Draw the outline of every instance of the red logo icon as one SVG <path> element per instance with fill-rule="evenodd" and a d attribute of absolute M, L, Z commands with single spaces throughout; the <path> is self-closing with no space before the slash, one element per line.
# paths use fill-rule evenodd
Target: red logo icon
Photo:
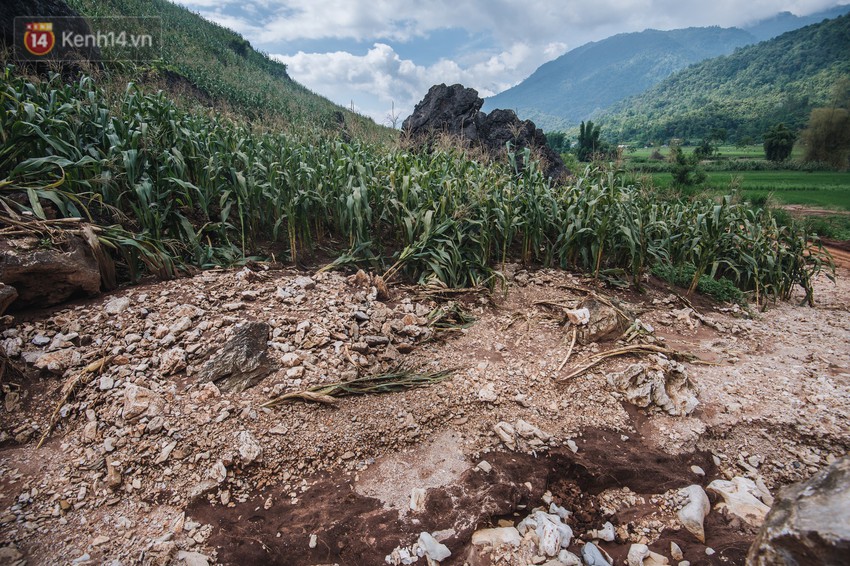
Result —
<path fill-rule="evenodd" d="M 53 32 L 53 23 L 26 23 L 26 31 L 24 35 L 24 45 L 28 52 L 36 56 L 43 56 L 49 54 L 55 45 L 55 36 Z"/>

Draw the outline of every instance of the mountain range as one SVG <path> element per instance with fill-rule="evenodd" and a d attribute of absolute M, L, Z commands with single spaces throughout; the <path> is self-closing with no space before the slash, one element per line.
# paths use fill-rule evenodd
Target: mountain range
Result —
<path fill-rule="evenodd" d="M 523 82 L 484 101 L 484 112 L 499 108 L 514 109 L 521 118 L 532 120 L 546 131 L 574 129 L 580 121 L 598 118 L 619 102 L 647 91 L 671 75 L 701 61 L 724 55 L 732 54 L 735 50 L 801 27 L 850 12 L 850 5 L 843 5 L 801 18 L 786 11 L 743 28 L 699 27 L 665 31 L 651 29 L 640 32 L 619 34 L 600 41 L 585 44 L 540 67 Z"/>

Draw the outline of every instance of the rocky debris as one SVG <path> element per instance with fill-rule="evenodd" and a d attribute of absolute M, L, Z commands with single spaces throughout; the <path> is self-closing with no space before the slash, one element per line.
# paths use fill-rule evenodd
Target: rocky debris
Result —
<path fill-rule="evenodd" d="M 163 398 L 150 389 L 132 384 L 128 384 L 124 390 L 124 404 L 122 414 L 123 418 L 128 421 L 132 421 L 137 420 L 143 417 L 155 417 L 163 413 L 165 406 L 165 402 Z"/>
<path fill-rule="evenodd" d="M 101 288 L 101 273 L 97 262 L 89 246 L 78 236 L 68 236 L 63 243 L 48 247 L 42 246 L 37 238 L 33 237 L 10 239 L 0 239 L 0 281 L 14 288 L 18 295 L 12 304 L 13 308 L 42 307 L 58 304 L 75 295 L 93 296 L 99 293 Z"/>
<path fill-rule="evenodd" d="M 471 541 L 473 546 L 498 548 L 504 546 L 518 547 L 523 539 L 516 527 L 497 527 L 477 530 L 472 535 Z"/>
<path fill-rule="evenodd" d="M 270 329 L 268 324 L 261 322 L 249 322 L 236 329 L 232 337 L 220 346 L 219 350 L 210 358 L 198 372 L 197 377 L 198 382 L 213 382 L 221 390 L 227 392 L 241 392 L 253 386 L 273 371 L 267 352 L 267 345 Z"/>
<path fill-rule="evenodd" d="M 534 509 L 532 514 L 521 521 L 516 528 L 519 534 L 523 537 L 528 531 L 533 531 L 536 536 L 539 555 L 551 557 L 557 556 L 561 549 L 566 549 L 570 546 L 573 535 L 572 529 L 562 522 L 562 517 L 556 514 L 547 513 L 543 508 Z"/>
<path fill-rule="evenodd" d="M 812 476 L 809 480 L 788 486 L 779 492 L 747 556 L 747 565 L 754 566 L 806 564 L 845 564 L 850 553 L 850 457 L 845 456 Z"/>
<path fill-rule="evenodd" d="M 469 146 L 482 148 L 495 157 L 504 155 L 507 142 L 511 143 L 514 151 L 518 153 L 526 147 L 541 155 L 543 172 L 548 176 L 557 179 L 568 173 L 560 156 L 549 147 L 543 132 L 529 120 L 521 121 L 512 110 L 495 110 L 488 115 L 480 111 L 484 101 L 474 89 L 466 88 L 459 84 L 448 86 L 441 84 L 432 86 L 428 93 L 416 106 L 412 114 L 403 122 L 402 129 L 410 134 L 413 139 L 427 143 L 440 135 L 449 135 L 460 139 Z"/>
<path fill-rule="evenodd" d="M 263 451 L 260 444 L 250 431 L 246 431 L 242 430 L 237 435 L 237 449 L 241 458 L 242 463 L 247 466 L 257 460 L 261 459 Z"/>
<path fill-rule="evenodd" d="M 651 551 L 647 545 L 638 543 L 630 546 L 627 558 L 627 562 L 628 566 L 663 566 L 669 564 L 669 560 L 664 556 Z"/>
<path fill-rule="evenodd" d="M 677 514 L 678 518 L 683 527 L 693 534 L 701 543 L 705 543 L 704 521 L 710 511 L 710 502 L 705 492 L 701 486 L 697 485 L 692 485 L 680 490 L 679 494 L 687 500 Z"/>
<path fill-rule="evenodd" d="M 730 513 L 742 519 L 754 527 L 760 527 L 770 507 L 759 499 L 760 491 L 753 480 L 738 476 L 729 481 L 717 479 L 711 482 L 707 487 L 707 491 L 720 497 L 724 500 L 716 506 L 720 509 L 725 509 Z"/>
<path fill-rule="evenodd" d="M 514 424 L 502 421 L 493 426 L 493 430 L 506 447 L 512 450 L 519 450 L 525 452 L 530 452 L 536 450 L 546 449 L 549 443 L 552 439 L 552 435 L 521 419 Z"/>
<path fill-rule="evenodd" d="M 689 379 L 685 365 L 668 359 L 662 355 L 655 355 L 651 366 L 640 363 L 630 365 L 624 371 L 607 374 L 608 383 L 624 396 L 628 402 L 643 408 L 653 405 L 673 416 L 682 416 L 691 414 L 698 404 L 696 385 Z"/>

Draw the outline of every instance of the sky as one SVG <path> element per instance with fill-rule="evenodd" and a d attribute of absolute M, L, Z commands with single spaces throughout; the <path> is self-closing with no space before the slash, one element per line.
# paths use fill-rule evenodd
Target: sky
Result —
<path fill-rule="evenodd" d="M 744 26 L 786 10 L 800 17 L 847 2 L 843 0 L 659 0 L 524 0 L 265 0 L 177 0 L 182 5 L 208 19 L 241 33 L 253 46 L 286 64 L 291 77 L 311 90 L 386 125 L 400 125 L 434 83 L 459 84 L 476 89 L 482 97 L 491 96 L 519 83 L 541 65 L 587 42 L 600 40 L 618 33 L 658 29 L 664 30 L 696 26 Z"/>

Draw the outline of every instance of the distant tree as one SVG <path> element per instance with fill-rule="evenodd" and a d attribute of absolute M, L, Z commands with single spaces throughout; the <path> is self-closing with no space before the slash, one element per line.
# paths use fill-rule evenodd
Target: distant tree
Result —
<path fill-rule="evenodd" d="M 847 168 L 850 163 L 848 159 L 850 155 L 850 112 L 842 108 L 817 108 L 812 110 L 807 128 L 802 132 L 802 137 L 805 147 L 804 160 L 808 162 L 825 162 L 839 168 Z"/>
<path fill-rule="evenodd" d="M 754 141 L 752 137 L 748 135 L 746 135 L 740 138 L 739 138 L 736 144 L 736 148 L 743 149 L 748 146 L 753 145 Z"/>
<path fill-rule="evenodd" d="M 601 131 L 599 125 L 594 125 L 592 121 L 583 122 L 581 121 L 578 141 L 575 150 L 576 155 L 579 161 L 584 162 L 590 161 L 595 154 L 605 152 L 608 146 L 600 140 Z"/>
<path fill-rule="evenodd" d="M 391 101 L 391 108 L 390 112 L 386 115 L 385 122 L 388 125 L 393 129 L 397 129 L 397 126 L 400 119 L 400 113 L 396 112 L 394 108 L 394 101 Z"/>
<path fill-rule="evenodd" d="M 724 128 L 712 128 L 708 137 L 709 140 L 718 142 L 719 144 L 723 144 L 727 140 L 728 136 L 728 131 Z"/>
<path fill-rule="evenodd" d="M 699 165 L 699 158 L 695 152 L 688 157 L 680 147 L 674 146 L 671 150 L 670 158 L 673 163 L 672 172 L 674 187 L 681 189 L 688 189 L 701 184 L 706 180 L 707 176 L 705 172 Z"/>
<path fill-rule="evenodd" d="M 570 149 L 570 141 L 566 134 L 566 133 L 559 131 L 545 132 L 548 145 L 556 152 L 560 154 L 566 152 Z"/>
<path fill-rule="evenodd" d="M 850 79 L 843 78 L 834 85 L 832 93 L 832 104 L 828 107 L 816 108 L 811 111 L 807 128 L 802 132 L 802 137 L 805 148 L 804 160 L 808 162 L 825 162 L 842 169 L 850 168 Z"/>
<path fill-rule="evenodd" d="M 695 148 L 693 152 L 698 159 L 707 159 L 718 153 L 718 149 L 712 138 L 704 138 Z"/>
<path fill-rule="evenodd" d="M 783 123 L 779 123 L 765 133 L 763 145 L 766 157 L 769 161 L 778 162 L 786 160 L 791 154 L 795 140 L 795 134 L 787 129 Z"/>

